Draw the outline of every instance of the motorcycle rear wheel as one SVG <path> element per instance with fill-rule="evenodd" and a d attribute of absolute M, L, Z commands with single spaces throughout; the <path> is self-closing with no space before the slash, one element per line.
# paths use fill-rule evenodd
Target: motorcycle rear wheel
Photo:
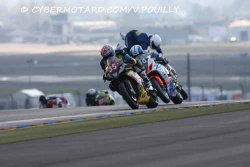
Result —
<path fill-rule="evenodd" d="M 156 93 L 148 93 L 150 97 L 149 102 L 145 105 L 149 108 L 156 108 L 158 105 L 158 101 Z"/>

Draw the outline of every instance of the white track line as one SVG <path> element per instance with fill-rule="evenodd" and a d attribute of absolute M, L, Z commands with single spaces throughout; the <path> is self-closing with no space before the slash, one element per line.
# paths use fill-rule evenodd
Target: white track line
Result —
<path fill-rule="evenodd" d="M 74 119 L 82 118 L 86 119 L 87 118 L 94 118 L 103 116 L 122 115 L 128 114 L 131 113 L 135 113 L 145 111 L 152 111 L 163 108 L 171 109 L 178 108 L 198 107 L 207 106 L 217 105 L 224 104 L 232 104 L 241 103 L 250 102 L 249 100 L 244 100 L 242 101 L 225 101 L 207 102 L 203 103 L 201 102 L 196 103 L 198 104 L 192 103 L 189 104 L 191 105 L 186 105 L 182 106 L 182 105 L 161 106 L 155 109 L 144 109 L 132 110 L 118 111 L 114 111 L 98 113 L 82 114 L 66 116 L 49 117 L 41 118 L 28 119 L 22 120 L 18 120 L 10 121 L 0 122 L 0 128 L 9 128 L 23 125 L 27 125 L 44 123 L 54 121 L 66 121 Z"/>

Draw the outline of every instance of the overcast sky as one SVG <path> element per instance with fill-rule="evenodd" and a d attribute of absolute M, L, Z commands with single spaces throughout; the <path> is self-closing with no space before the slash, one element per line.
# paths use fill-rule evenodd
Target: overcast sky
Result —
<path fill-rule="evenodd" d="M 61 6 L 104 6 L 102 7 L 111 6 L 167 6 L 178 6 L 181 12 L 181 16 L 191 16 L 199 17 L 199 15 L 206 15 L 212 14 L 216 17 L 228 17 L 232 16 L 232 18 L 242 17 L 242 16 L 250 19 L 250 14 L 249 10 L 250 6 L 250 0 L 184 0 L 128 0 L 73 0 L 0 0 L 0 4 L 8 4 L 9 7 L 19 4 L 25 5 L 31 2 L 35 2 L 41 4 L 50 3 L 54 1 L 56 5 Z M 206 14 L 206 11 L 211 12 Z"/>
<path fill-rule="evenodd" d="M 152 5 L 156 4 L 159 5 L 164 3 L 165 4 L 174 4 L 181 5 L 185 4 L 186 5 L 190 3 L 195 3 L 199 4 L 203 6 L 209 6 L 217 8 L 220 8 L 225 5 L 230 4 L 236 0 L 184 0 L 186 1 L 180 0 L 174 0 L 176 1 L 170 0 L 125 0 L 127 1 L 121 0 L 83 0 L 85 1 L 79 0 L 54 0 L 56 3 L 61 4 L 68 4 L 72 5 L 73 4 L 75 5 L 80 4 L 98 5 L 102 5 L 106 6 L 111 5 Z M 23 3 L 32 1 L 35 2 L 45 2 L 54 1 L 52 0 L 0 0 L 0 1 L 4 1 L 11 5 L 18 4 L 16 3 L 21 2 Z M 240 3 L 242 1 L 241 0 L 238 2 Z"/>

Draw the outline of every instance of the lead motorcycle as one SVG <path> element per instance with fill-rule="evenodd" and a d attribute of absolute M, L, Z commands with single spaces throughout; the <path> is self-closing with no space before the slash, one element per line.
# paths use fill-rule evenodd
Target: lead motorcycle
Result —
<path fill-rule="evenodd" d="M 109 86 L 112 91 L 117 91 L 123 98 L 132 109 L 138 109 L 140 104 L 145 105 L 149 108 L 154 108 L 158 106 L 158 101 L 157 96 L 155 91 L 146 91 L 143 83 L 141 78 L 138 74 L 133 71 L 133 67 L 129 65 L 124 63 L 123 60 L 122 60 L 115 56 L 108 58 L 107 62 L 107 66 L 105 74 L 107 80 L 111 81 Z"/>

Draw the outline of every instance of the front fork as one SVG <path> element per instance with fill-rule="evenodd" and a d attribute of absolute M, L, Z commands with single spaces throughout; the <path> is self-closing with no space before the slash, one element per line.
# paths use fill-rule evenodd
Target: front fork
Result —
<path fill-rule="evenodd" d="M 172 74 L 174 73 L 170 72 L 170 76 L 173 78 L 174 82 L 174 86 L 177 90 L 178 92 L 182 90 L 182 87 L 179 83 L 177 79 L 177 74 Z"/>
<path fill-rule="evenodd" d="M 126 86 L 129 90 L 129 93 L 133 95 L 136 95 L 136 93 L 133 88 L 131 84 L 131 82 L 126 80 L 125 82 Z"/>

